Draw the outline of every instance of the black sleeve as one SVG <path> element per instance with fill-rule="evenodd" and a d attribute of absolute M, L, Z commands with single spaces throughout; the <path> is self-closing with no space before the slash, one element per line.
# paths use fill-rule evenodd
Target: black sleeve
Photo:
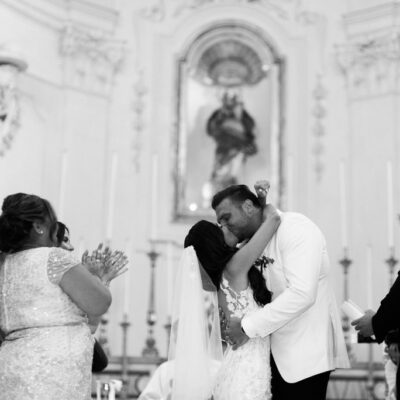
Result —
<path fill-rule="evenodd" d="M 95 340 L 92 365 L 92 372 L 100 372 L 104 370 L 107 367 L 108 363 L 108 359 L 103 349 L 97 340 L 95 338 Z"/>
<path fill-rule="evenodd" d="M 372 319 L 372 325 L 374 333 L 378 342 L 381 343 L 384 339 L 388 332 L 391 330 L 400 328 L 400 273 L 390 290 L 386 297 L 381 301 L 381 304 L 377 312 Z"/>

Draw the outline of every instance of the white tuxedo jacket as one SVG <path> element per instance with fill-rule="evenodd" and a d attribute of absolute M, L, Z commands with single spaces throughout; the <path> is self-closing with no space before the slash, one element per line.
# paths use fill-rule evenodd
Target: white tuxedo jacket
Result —
<path fill-rule="evenodd" d="M 274 259 L 274 263 L 268 265 L 265 274 L 267 285 L 272 294 L 272 302 L 243 318 L 242 325 L 247 335 L 251 337 L 271 335 L 271 351 L 281 376 L 290 384 L 320 373 L 338 368 L 349 368 L 349 363 L 340 318 L 334 294 L 329 283 L 329 263 L 324 236 L 317 226 L 305 216 L 297 213 L 281 213 L 281 224 L 264 252 L 266 256 Z"/>

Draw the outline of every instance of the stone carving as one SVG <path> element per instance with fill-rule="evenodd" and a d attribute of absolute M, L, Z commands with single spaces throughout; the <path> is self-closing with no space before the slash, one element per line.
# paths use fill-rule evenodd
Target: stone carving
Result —
<path fill-rule="evenodd" d="M 301 1 L 297 0 L 168 0 L 151 0 L 147 6 L 141 9 L 140 14 L 145 18 L 156 22 L 160 22 L 164 20 L 168 17 L 177 17 L 186 12 L 192 12 L 208 6 L 221 4 L 228 5 L 259 5 L 264 7 L 272 14 L 280 19 L 297 23 L 301 25 L 309 25 L 314 24 L 320 19 L 321 15 L 317 13 L 310 11 L 304 9 Z"/>
<path fill-rule="evenodd" d="M 143 115 L 145 108 L 146 103 L 144 99 L 147 93 L 147 89 L 144 83 L 143 78 L 143 72 L 141 69 L 138 73 L 137 79 L 133 87 L 134 96 L 132 102 L 133 120 L 133 124 L 134 138 L 132 143 L 133 161 L 135 168 L 136 172 L 140 172 L 140 157 L 142 146 L 142 134 L 144 126 L 144 120 Z"/>
<path fill-rule="evenodd" d="M 125 43 L 114 39 L 103 32 L 91 32 L 87 30 L 73 26 L 67 26 L 62 31 L 60 39 L 60 53 L 66 60 L 66 83 L 74 87 L 103 94 L 108 94 L 109 90 L 113 83 L 114 76 L 121 67 L 125 56 Z"/>
<path fill-rule="evenodd" d="M 314 104 L 313 111 L 314 124 L 313 127 L 313 132 L 315 139 L 313 148 L 313 152 L 315 156 L 315 161 L 314 168 L 317 180 L 320 181 L 324 168 L 323 160 L 322 158 L 324 150 L 323 138 L 325 134 L 325 128 L 323 122 L 326 115 L 326 109 L 324 103 L 326 98 L 327 92 L 322 82 L 322 76 L 318 73 L 316 84 L 313 93 Z"/>
<path fill-rule="evenodd" d="M 148 5 L 140 10 L 140 14 L 145 18 L 151 20 L 155 22 L 163 21 L 165 17 L 166 13 L 166 7 L 164 1 L 165 0 L 151 0 L 153 1 L 148 1 Z"/>
<path fill-rule="evenodd" d="M 11 146 L 20 124 L 20 109 L 19 92 L 17 86 L 17 79 L 19 72 L 24 70 L 28 67 L 25 61 L 24 61 L 11 51 L 5 46 L 0 46 L 0 157 L 4 156 L 6 152 Z"/>
<path fill-rule="evenodd" d="M 352 97 L 360 97 L 385 93 L 399 90 L 398 70 L 400 59 L 400 31 L 379 36 L 365 36 L 363 40 L 354 41 L 345 45 L 336 46 L 336 60 L 341 71 L 345 77 L 348 90 Z"/>

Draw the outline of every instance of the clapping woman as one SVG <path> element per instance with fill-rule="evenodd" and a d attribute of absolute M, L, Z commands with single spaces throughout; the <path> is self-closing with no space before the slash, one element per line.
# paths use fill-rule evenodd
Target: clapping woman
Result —
<path fill-rule="evenodd" d="M 111 295 L 107 286 L 110 275 L 104 274 L 93 275 L 72 253 L 57 246 L 57 218 L 49 202 L 37 196 L 20 193 L 7 196 L 3 202 L 0 220 L 0 328 L 5 334 L 5 339 L 0 349 L 0 391 L 2 400 L 83 400 L 90 399 L 93 340 L 88 324 L 87 315 L 98 316 L 106 312 L 111 303 Z"/>

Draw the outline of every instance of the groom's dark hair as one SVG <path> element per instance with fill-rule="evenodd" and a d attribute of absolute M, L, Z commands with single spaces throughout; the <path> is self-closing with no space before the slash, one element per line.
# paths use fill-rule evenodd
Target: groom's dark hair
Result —
<path fill-rule="evenodd" d="M 262 208 L 257 197 L 249 188 L 247 185 L 232 185 L 216 193 L 213 197 L 211 205 L 214 210 L 216 209 L 221 202 L 227 198 L 231 199 L 234 202 L 242 204 L 246 200 L 251 200 L 255 207 Z"/>

